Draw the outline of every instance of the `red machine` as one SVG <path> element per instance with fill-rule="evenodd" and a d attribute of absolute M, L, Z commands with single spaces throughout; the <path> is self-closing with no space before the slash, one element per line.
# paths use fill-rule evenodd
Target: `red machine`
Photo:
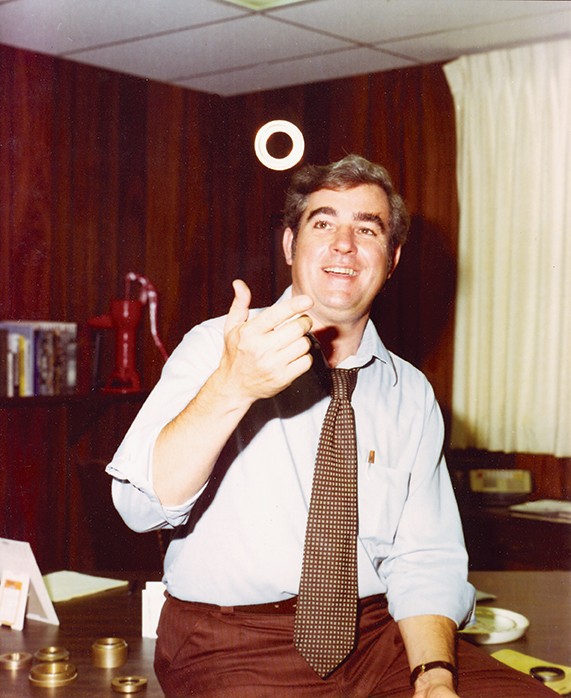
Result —
<path fill-rule="evenodd" d="M 141 387 L 141 382 L 136 369 L 135 359 L 136 337 L 137 329 L 142 318 L 144 304 L 148 304 L 151 335 L 163 358 L 166 362 L 168 356 L 158 335 L 156 322 L 158 301 L 156 290 L 148 279 L 133 272 L 127 272 L 125 279 L 125 299 L 112 299 L 110 303 L 110 314 L 91 318 L 88 322 L 89 326 L 96 330 L 114 329 L 115 333 L 115 366 L 107 383 L 102 389 L 107 392 L 126 393 L 139 391 Z M 99 360 L 100 346 L 100 336 L 97 332 L 95 350 L 97 366 Z M 132 285 L 135 281 L 140 286 L 139 293 L 136 299 L 132 298 Z"/>

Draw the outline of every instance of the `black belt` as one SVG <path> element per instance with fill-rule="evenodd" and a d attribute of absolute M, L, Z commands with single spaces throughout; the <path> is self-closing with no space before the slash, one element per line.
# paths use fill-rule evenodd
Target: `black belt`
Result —
<path fill-rule="evenodd" d="M 181 600 L 171 596 L 167 593 L 167 595 L 176 602 L 188 605 L 199 610 L 229 614 L 275 614 L 293 615 L 296 609 L 298 597 L 297 596 L 284 600 L 275 602 L 260 604 L 253 604 L 233 606 L 222 606 L 200 602 L 181 601 Z M 387 603 L 385 594 L 378 594 L 358 600 L 358 610 L 359 614 L 366 607 L 376 604 L 386 607 Z"/>

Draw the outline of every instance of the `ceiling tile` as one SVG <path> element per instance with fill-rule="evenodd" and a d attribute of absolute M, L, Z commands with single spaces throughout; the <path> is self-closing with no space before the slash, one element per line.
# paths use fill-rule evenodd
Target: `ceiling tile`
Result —
<path fill-rule="evenodd" d="M 283 62 L 268 63 L 237 70 L 192 78 L 178 82 L 182 86 L 223 96 L 227 96 L 325 80 L 362 74 L 369 72 L 377 72 L 411 66 L 410 61 L 383 52 L 365 48 L 357 48 Z"/>
<path fill-rule="evenodd" d="M 275 22 L 261 15 L 251 15 L 244 18 L 176 33 L 74 54 L 74 59 L 104 67 L 120 66 L 124 72 L 162 80 L 170 80 L 260 63 L 270 60 L 278 60 L 305 54 L 309 55 L 347 47 L 347 42 L 280 23 L 280 30 L 275 32 Z"/>
<path fill-rule="evenodd" d="M 169 0 L 168 5 L 162 0 L 90 0 L 84 3 L 73 0 L 16 0 L 0 5 L 0 43 L 27 48 L 33 50 L 58 54 L 132 38 L 141 35 L 151 35 L 184 27 L 190 27 L 249 14 L 247 10 L 207 0 Z"/>
<path fill-rule="evenodd" d="M 260 10 L 301 2 L 303 0 L 224 0 L 227 2 L 259 11 Z"/>
<path fill-rule="evenodd" d="M 364 43 L 375 43 L 388 39 L 421 35 L 443 30 L 466 27 L 474 23 L 479 24 L 495 23 L 507 17 L 518 16 L 527 16 L 560 8 L 562 3 L 556 0 L 352 0 L 318 0 L 314 2 L 273 10 L 272 16 L 294 22 L 323 31 Z"/>
<path fill-rule="evenodd" d="M 481 27 L 474 27 L 451 32 L 446 32 L 392 42 L 381 43 L 382 48 L 407 56 L 417 61 L 425 63 L 449 60 L 464 54 L 479 52 L 536 41 L 543 41 L 560 36 L 571 28 L 571 10 L 528 18 L 515 19 Z"/>
<path fill-rule="evenodd" d="M 464 54 L 571 36 L 571 0 L 301 0 L 293 4 L 257 11 L 219 0 L 0 0 L 0 43 L 59 56 L 132 75 L 181 84 L 223 95 L 394 69 L 411 64 L 450 60 Z"/>

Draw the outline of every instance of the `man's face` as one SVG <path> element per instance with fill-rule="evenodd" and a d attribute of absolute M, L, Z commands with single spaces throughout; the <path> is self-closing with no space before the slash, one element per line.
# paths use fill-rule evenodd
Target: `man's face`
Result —
<path fill-rule="evenodd" d="M 286 261 L 292 268 L 293 294 L 308 294 L 315 301 L 310 313 L 319 327 L 358 322 L 367 318 L 373 301 L 398 263 L 400 248 L 396 250 L 391 268 L 389 268 L 389 206 L 387 194 L 377 185 L 365 184 L 344 190 L 321 189 L 309 195 L 306 209 L 301 219 L 297 239 L 294 245 L 293 232 L 288 228 L 284 233 L 283 243 Z"/>

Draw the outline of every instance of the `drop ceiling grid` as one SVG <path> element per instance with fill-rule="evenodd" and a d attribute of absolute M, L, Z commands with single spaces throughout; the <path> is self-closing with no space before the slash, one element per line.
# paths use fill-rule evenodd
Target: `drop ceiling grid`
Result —
<path fill-rule="evenodd" d="M 571 0 L 368 0 L 307 0 L 258 12 L 222 0 L 169 0 L 167 13 L 164 0 L 39 0 L 0 0 L 0 42 L 147 78 L 159 80 L 225 96 L 433 62 L 449 60 L 463 54 L 571 35 Z"/>

